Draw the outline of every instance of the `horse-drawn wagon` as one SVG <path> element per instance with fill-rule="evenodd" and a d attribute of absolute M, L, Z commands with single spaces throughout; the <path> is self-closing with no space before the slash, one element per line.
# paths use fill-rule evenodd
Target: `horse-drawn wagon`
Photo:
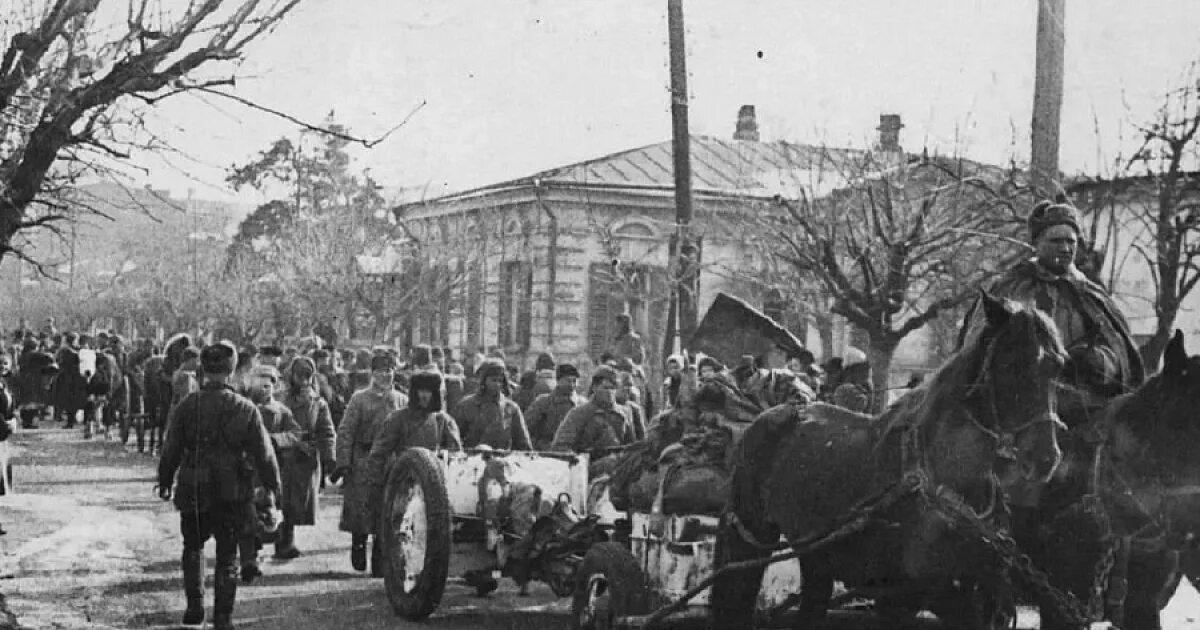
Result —
<path fill-rule="evenodd" d="M 736 442 L 727 502 L 719 512 L 670 509 L 664 499 L 669 477 L 663 472 L 654 501 L 603 508 L 595 479 L 587 512 L 597 516 L 547 526 L 552 554 L 521 556 L 523 537 L 501 547 L 504 533 L 488 523 L 489 498 L 505 496 L 504 488 L 488 481 L 489 454 L 405 453 L 391 470 L 384 522 L 389 594 L 398 613 L 419 619 L 435 609 L 455 550 L 455 530 L 469 543 L 462 567 L 547 581 L 560 597 L 570 591 L 576 628 L 661 628 L 697 622 L 718 627 L 750 627 L 796 615 L 809 626 L 849 601 L 871 601 L 884 619 L 910 623 L 921 610 L 933 612 L 944 627 L 982 629 L 1012 627 L 1016 600 L 1031 597 L 1041 612 L 1041 628 L 1107 627 L 1100 619 L 1137 620 L 1132 627 L 1157 627 L 1158 593 L 1171 576 L 1149 571 L 1147 561 L 1166 557 L 1199 533 L 1200 429 L 1193 410 L 1200 399 L 1200 358 L 1187 358 L 1179 338 L 1169 346 L 1163 372 L 1136 392 L 1120 398 L 1059 448 L 1054 394 L 1064 352 L 1046 317 L 986 299 L 990 328 L 913 393 L 879 417 L 863 416 L 821 404 L 779 406 L 743 426 Z M 1060 536 L 1045 543 L 1053 561 L 1037 563 L 1008 532 L 1006 492 L 1021 483 L 1049 484 L 1055 491 L 1077 493 L 1064 506 L 1051 506 L 1043 528 Z M 566 505 L 579 511 L 586 465 L 570 458 L 533 473 L 543 455 L 527 454 L 531 484 L 542 484 L 546 494 L 568 491 Z M 1061 488 L 1048 478 L 1065 452 L 1076 480 Z M 458 508 L 451 508 L 452 469 L 464 471 Z M 672 467 L 668 450 L 644 450 L 645 460 Z M 1076 526 L 1095 522 L 1109 528 L 1104 536 Z M 552 488 L 549 480 L 572 480 Z M 846 589 L 835 594 L 835 579 Z"/>

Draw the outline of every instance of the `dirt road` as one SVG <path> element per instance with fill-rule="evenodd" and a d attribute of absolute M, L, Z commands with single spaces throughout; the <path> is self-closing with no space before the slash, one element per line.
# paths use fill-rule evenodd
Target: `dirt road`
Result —
<path fill-rule="evenodd" d="M 19 493 L 0 498 L 0 521 L 10 533 L 0 539 L 0 589 L 22 626 L 30 629 L 177 628 L 184 602 L 179 567 L 178 515 L 170 505 L 157 499 L 152 492 L 155 459 L 103 439 L 83 441 L 79 430 L 67 431 L 56 427 L 17 434 L 12 440 L 20 451 L 14 473 Z M 451 581 L 439 613 L 425 624 L 410 624 L 392 615 L 380 581 L 352 571 L 348 559 L 348 536 L 335 530 L 341 497 L 334 488 L 324 490 L 317 526 L 297 529 L 298 544 L 305 552 L 301 558 L 286 562 L 274 562 L 267 551 L 262 565 L 266 575 L 251 586 L 240 586 L 235 616 L 239 628 L 302 630 L 353 628 L 559 629 L 569 627 L 568 602 L 554 597 L 546 587 L 537 584 L 530 597 L 519 597 L 509 580 L 490 598 L 478 598 L 459 582 Z M 1163 617 L 1168 630 L 1200 630 L 1200 596 L 1189 586 L 1182 586 Z M 212 544 L 207 550 L 210 612 Z"/>
<path fill-rule="evenodd" d="M 23 629 L 165 628 L 178 626 L 184 603 L 179 567 L 178 513 L 152 493 L 155 459 L 121 447 L 116 441 L 82 440 L 80 431 L 49 428 L 13 436 L 20 450 L 14 471 L 18 494 L 0 498 L 0 521 L 10 533 L 0 538 L 0 589 Z M 462 584 L 451 582 L 438 614 L 427 624 L 411 624 L 391 614 L 381 582 L 353 571 L 348 560 L 349 536 L 335 530 L 342 497 L 326 488 L 317 526 L 297 529 L 297 543 L 305 552 L 301 558 L 286 562 L 273 561 L 268 550 L 261 565 L 267 576 L 239 589 L 235 617 L 239 628 L 305 630 L 336 628 L 507 628 L 527 630 L 568 627 L 569 605 L 542 586 L 534 587 L 531 597 L 519 597 L 510 581 L 489 598 L 478 598 Z M 214 552 L 211 541 L 206 550 L 209 611 L 211 615 L 211 567 Z"/>

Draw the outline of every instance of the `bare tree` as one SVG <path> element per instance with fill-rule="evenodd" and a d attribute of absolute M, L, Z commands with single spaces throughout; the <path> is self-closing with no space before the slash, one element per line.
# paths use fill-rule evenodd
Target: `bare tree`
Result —
<path fill-rule="evenodd" d="M 1184 86 L 1166 93 L 1163 103 L 1149 120 L 1137 127 L 1142 138 L 1141 146 L 1126 163 L 1124 176 L 1097 188 L 1104 193 L 1093 199 L 1094 205 L 1123 206 L 1133 222 L 1130 247 L 1148 266 L 1154 287 L 1153 305 L 1156 322 L 1154 332 L 1140 349 L 1146 365 L 1156 365 L 1173 331 L 1182 305 L 1200 280 L 1200 173 L 1196 172 L 1200 150 L 1200 62 L 1192 62 Z"/>
<path fill-rule="evenodd" d="M 0 28 L 8 43 L 0 59 L 0 260 L 11 254 L 35 263 L 22 248 L 21 234 L 41 228 L 55 230 L 74 210 L 56 195 L 79 176 L 110 170 L 130 157 L 132 150 L 158 144 L 144 133 L 140 108 L 176 94 L 233 84 L 233 64 L 242 59 L 249 44 L 272 30 L 300 0 L 196 0 L 172 5 L 141 0 L 128 0 L 122 26 L 113 30 L 108 23 L 121 12 L 115 3 L 98 0 L 34 0 L 31 11 L 12 8 Z"/>
<path fill-rule="evenodd" d="M 876 392 L 887 390 L 893 354 L 902 339 L 971 299 L 983 282 L 1002 271 L 1025 250 L 1016 247 L 1017 240 L 994 231 L 1012 223 L 1014 197 L 1020 190 L 1006 171 L 957 158 L 887 156 L 869 153 L 825 163 L 837 171 L 822 178 L 824 190 L 813 187 L 799 190 L 793 198 L 777 197 L 775 211 L 755 213 L 756 236 L 764 247 L 792 267 L 799 282 L 815 283 L 832 301 L 832 312 L 845 318 L 866 336 Z M 877 396 L 876 405 L 881 407 L 885 397 Z"/>

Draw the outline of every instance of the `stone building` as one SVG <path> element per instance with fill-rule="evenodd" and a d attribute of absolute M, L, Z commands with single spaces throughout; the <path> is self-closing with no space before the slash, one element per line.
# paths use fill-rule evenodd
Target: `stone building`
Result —
<path fill-rule="evenodd" d="M 552 169 L 514 180 L 395 207 L 396 219 L 412 227 L 412 238 L 447 256 L 439 263 L 460 273 L 461 280 L 434 309 L 427 309 L 398 326 L 400 344 L 433 343 L 468 349 L 501 346 L 512 364 L 529 366 L 539 352 L 549 350 L 559 359 L 587 366 L 610 346 L 617 313 L 628 312 L 647 345 L 647 366 L 662 367 L 670 282 L 669 242 L 676 226 L 671 144 L 670 140 Z M 769 265 L 767 253 L 748 247 L 739 214 L 769 211 L 777 195 L 801 190 L 832 190 L 846 183 L 833 175 L 839 164 L 863 156 L 863 149 L 839 149 L 760 139 L 753 106 L 742 107 L 731 139 L 694 135 L 690 139 L 694 210 L 693 233 L 701 238 L 699 309 L 701 317 L 718 292 L 728 292 L 770 312 L 779 310 L 762 278 Z M 882 116 L 878 151 L 898 151 L 899 117 Z M 816 345 L 816 334 L 803 330 L 802 322 L 790 321 L 789 326 Z M 840 350 L 846 336 L 839 325 L 835 352 Z"/>

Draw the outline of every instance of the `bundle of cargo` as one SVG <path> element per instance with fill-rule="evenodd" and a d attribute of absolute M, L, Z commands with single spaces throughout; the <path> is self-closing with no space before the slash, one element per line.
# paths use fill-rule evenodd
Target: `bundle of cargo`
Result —
<path fill-rule="evenodd" d="M 691 370 L 686 375 L 680 407 L 660 414 L 653 422 L 646 439 L 630 448 L 623 454 L 609 480 L 609 498 L 617 510 L 660 511 L 664 513 L 717 513 L 724 504 L 729 488 L 729 466 L 733 449 L 744 430 L 759 412 L 758 408 L 741 395 L 733 384 L 721 376 L 708 378 L 698 382 Z"/>

